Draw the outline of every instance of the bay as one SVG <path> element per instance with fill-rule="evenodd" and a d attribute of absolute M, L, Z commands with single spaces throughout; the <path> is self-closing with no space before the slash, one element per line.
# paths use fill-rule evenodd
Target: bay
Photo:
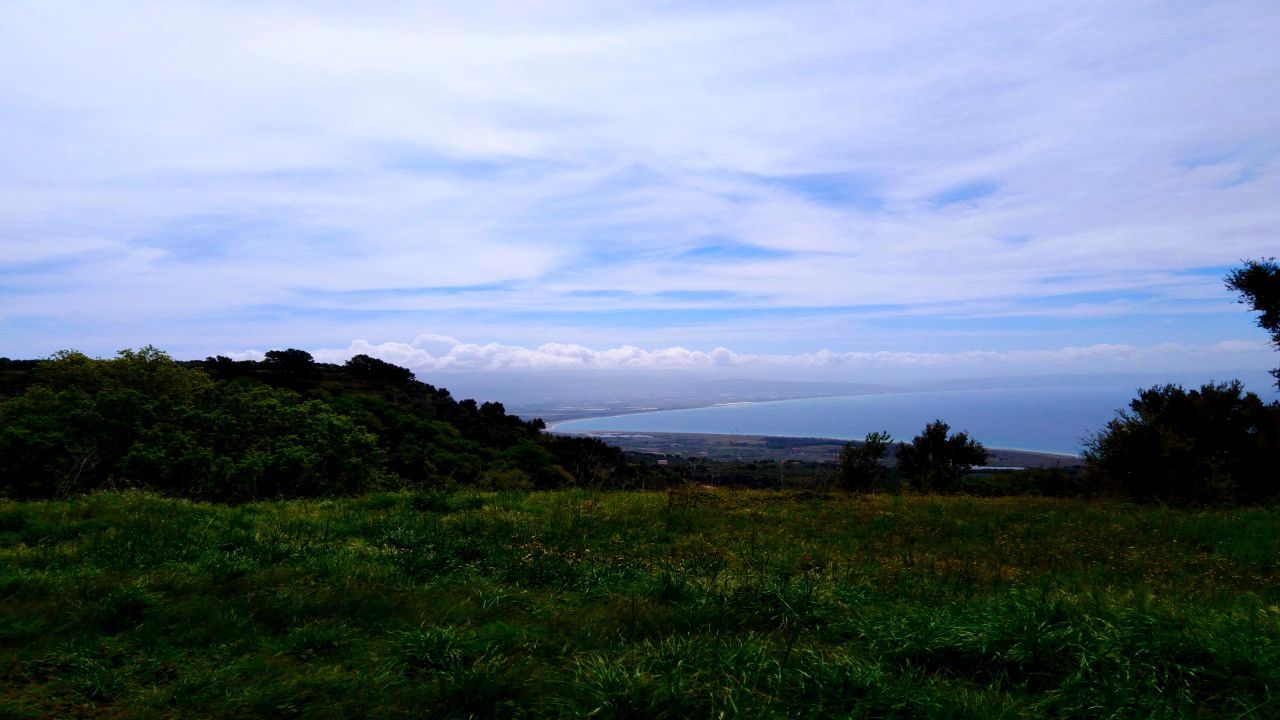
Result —
<path fill-rule="evenodd" d="M 1081 452 L 1087 437 L 1103 428 L 1137 393 L 1132 385 L 1019 388 L 909 392 L 811 398 L 651 412 L 565 421 L 553 426 L 559 432 L 609 431 L 695 433 L 860 439 L 872 431 L 887 431 L 897 440 L 907 440 L 919 433 L 925 424 L 939 418 L 951 425 L 953 431 L 965 431 L 988 447 L 1074 454 Z"/>

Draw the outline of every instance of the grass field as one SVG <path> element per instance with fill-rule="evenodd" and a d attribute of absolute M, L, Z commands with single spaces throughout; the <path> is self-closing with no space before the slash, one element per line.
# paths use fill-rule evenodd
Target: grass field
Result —
<path fill-rule="evenodd" d="M 1280 510 L 1188 511 L 1083 501 L 912 496 L 806 497 L 764 492 L 686 490 L 674 493 L 394 494 L 347 500 L 205 505 L 135 493 L 100 494 L 65 502 L 0 503 L 0 717 L 847 717 L 1280 717 Z"/>

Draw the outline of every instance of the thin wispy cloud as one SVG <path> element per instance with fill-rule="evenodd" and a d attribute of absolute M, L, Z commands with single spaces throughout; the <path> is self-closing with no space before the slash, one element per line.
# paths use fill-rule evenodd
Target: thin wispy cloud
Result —
<path fill-rule="evenodd" d="M 962 364 L 966 353 L 1048 352 L 1097 346 L 1210 348 L 1256 340 L 1257 330 L 1220 284 L 1225 269 L 1242 258 L 1276 253 L 1280 189 L 1280 10 L 1271 3 L 995 3 L 958 6 L 758 3 L 645 7 L 627 3 L 453 5 L 150 2 L 76 4 L 18 2 L 0 7 L 0 120 L 7 146 L 0 158 L 0 355 L 40 355 L 68 345 L 99 352 L 151 342 L 194 356 L 275 345 L 344 349 L 361 336 L 382 347 L 428 332 L 468 339 L 481 348 L 644 348 L 638 357 L 689 347 L 690 357 L 785 357 L 919 355 Z M 1203 363 L 1256 362 L 1251 355 L 1208 353 Z"/>
<path fill-rule="evenodd" d="M 568 343 L 545 343 L 535 348 L 497 343 L 476 344 L 441 335 L 423 335 L 408 342 L 371 343 L 360 339 L 343 348 L 320 348 L 313 353 L 319 361 L 341 363 L 362 353 L 415 370 L 428 380 L 433 373 L 463 371 L 660 371 L 664 370 L 705 371 L 728 370 L 751 374 L 824 370 L 836 371 L 843 377 L 861 371 L 890 371 L 897 377 L 910 370 L 965 369 L 978 373 L 1076 372 L 1101 369 L 1192 370 L 1204 367 L 1205 361 L 1226 366 L 1270 358 L 1271 346 L 1265 341 L 1228 341 L 1198 346 L 1170 343 L 1154 346 L 1107 344 L 1038 350 L 939 352 L 835 352 L 825 349 L 811 353 L 789 354 L 743 354 L 721 346 L 705 351 L 676 346 L 653 349 L 627 346 L 599 349 Z M 258 349 L 232 353 L 234 359 L 261 360 L 266 353 Z"/>

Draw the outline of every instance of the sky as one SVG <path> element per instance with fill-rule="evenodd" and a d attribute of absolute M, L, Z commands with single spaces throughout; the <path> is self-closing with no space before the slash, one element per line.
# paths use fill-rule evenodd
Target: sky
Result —
<path fill-rule="evenodd" d="M 690 369 L 719 373 L 873 381 L 892 374 L 1174 371 L 1274 368 L 1278 356 L 1221 279 L 1240 259 L 1280 255 L 1280 3 L 1260 2 L 653 2 L 349 3 L 6 0 L 0 9 L 0 357 L 39 357 L 68 347 L 99 355 L 152 343 L 179 357 L 253 357 L 270 348 L 299 347 L 329 361 L 365 351 L 419 371 Z"/>

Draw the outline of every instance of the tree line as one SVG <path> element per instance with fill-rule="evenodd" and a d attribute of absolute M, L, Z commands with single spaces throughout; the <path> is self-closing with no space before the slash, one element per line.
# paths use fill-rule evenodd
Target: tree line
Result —
<path fill-rule="evenodd" d="M 15 498 L 54 497 L 100 489 L 139 487 L 196 499 L 227 501 L 357 494 L 374 490 L 468 485 L 496 489 L 542 489 L 576 485 L 621 488 L 670 482 L 667 472 L 628 462 L 622 452 L 595 439 L 546 436 L 542 420 L 526 421 L 507 413 L 501 403 L 454 399 L 447 390 L 417 381 L 411 371 L 363 354 L 342 365 L 317 363 L 302 349 L 269 351 L 263 361 L 235 361 L 221 356 L 183 364 L 151 346 L 103 360 L 66 350 L 40 362 L 0 360 L 0 496 Z"/>

